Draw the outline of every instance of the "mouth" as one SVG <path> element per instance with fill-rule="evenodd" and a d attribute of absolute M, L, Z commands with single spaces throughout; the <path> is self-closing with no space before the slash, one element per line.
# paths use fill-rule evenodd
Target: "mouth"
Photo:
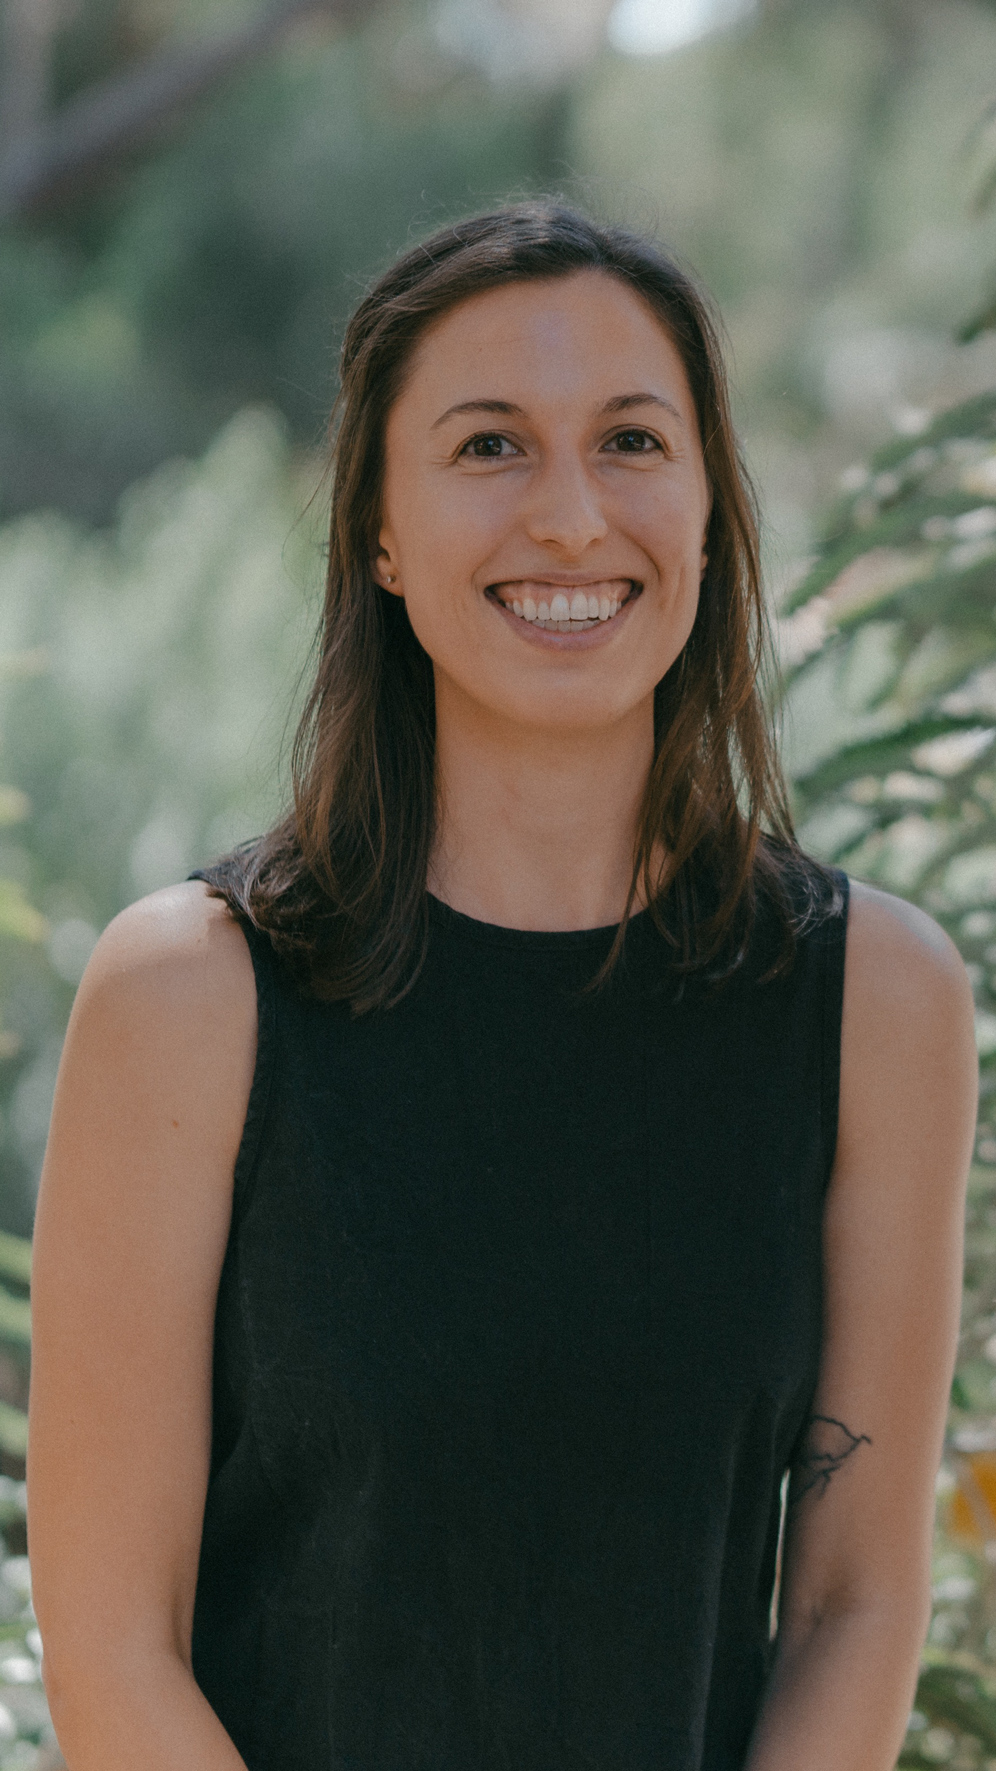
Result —
<path fill-rule="evenodd" d="M 612 621 L 625 606 L 641 594 L 643 586 L 638 580 L 616 578 L 575 585 L 558 585 L 543 581 L 522 580 L 488 586 L 486 594 L 511 614 L 529 624 L 548 632 L 577 633 L 594 630 Z"/>

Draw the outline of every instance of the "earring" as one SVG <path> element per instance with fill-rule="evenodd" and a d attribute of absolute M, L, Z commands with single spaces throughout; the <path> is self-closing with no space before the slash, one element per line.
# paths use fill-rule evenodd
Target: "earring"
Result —
<path fill-rule="evenodd" d="M 392 584 L 395 582 L 395 574 L 386 574 L 385 577 L 387 583 Z"/>

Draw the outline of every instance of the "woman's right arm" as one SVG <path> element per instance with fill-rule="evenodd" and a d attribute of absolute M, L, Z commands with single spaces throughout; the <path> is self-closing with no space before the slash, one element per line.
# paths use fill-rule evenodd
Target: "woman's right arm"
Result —
<path fill-rule="evenodd" d="M 32 1294 L 34 1319 L 28 1468 L 29 1534 L 35 1605 L 44 1646 L 44 1677 L 58 1737 L 70 1771 L 243 1771 L 245 1764 L 195 1683 L 191 1668 L 192 1617 L 210 1452 L 213 1324 L 217 1289 L 230 1223 L 233 1173 L 253 1074 L 256 1033 L 255 983 L 246 942 L 224 906 L 193 883 L 152 895 L 117 918 L 102 937 L 76 998 L 61 1064 L 36 1220 Z"/>

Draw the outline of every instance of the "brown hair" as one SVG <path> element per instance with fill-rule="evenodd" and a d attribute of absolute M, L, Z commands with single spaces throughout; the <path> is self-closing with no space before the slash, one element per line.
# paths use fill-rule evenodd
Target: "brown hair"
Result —
<path fill-rule="evenodd" d="M 430 324 L 467 297 L 509 283 L 598 270 L 620 279 L 646 300 L 682 356 L 696 408 L 712 502 L 706 541 L 708 563 L 692 634 L 655 692 L 656 747 L 638 826 L 630 897 L 607 967 L 617 958 L 639 883 L 682 968 L 728 973 L 742 961 L 762 881 L 779 908 L 785 960 L 800 916 L 789 875 L 803 880 L 810 910 L 819 894 L 816 874 L 798 852 L 758 683 L 765 638 L 755 497 L 736 442 L 716 322 L 689 276 L 655 244 L 622 228 L 601 226 L 559 203 L 520 202 L 448 227 L 406 253 L 371 287 L 347 326 L 341 356 L 341 386 L 332 421 L 332 498 L 327 580 L 318 668 L 293 749 L 294 810 L 270 832 L 207 871 L 205 877 L 239 917 L 266 931 L 301 983 L 323 998 L 348 1000 L 357 1012 L 392 1004 L 412 984 L 423 959 L 428 930 L 427 871 L 435 827 L 434 694 L 431 662 L 411 630 L 403 602 L 377 586 L 372 571 L 379 526 L 385 423 L 417 341 Z M 663 844 L 667 859 L 659 876 L 652 860 Z"/>

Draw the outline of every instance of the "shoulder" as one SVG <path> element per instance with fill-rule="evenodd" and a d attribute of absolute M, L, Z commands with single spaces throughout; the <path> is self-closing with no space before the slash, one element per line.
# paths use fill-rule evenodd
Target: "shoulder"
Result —
<path fill-rule="evenodd" d="M 845 1022 L 880 1024 L 885 1020 L 913 1016 L 918 1021 L 923 1017 L 973 1025 L 973 1003 L 971 986 L 958 950 L 947 934 L 921 909 L 895 896 L 859 882 L 851 882 L 848 914 L 845 969 Z"/>
<path fill-rule="evenodd" d="M 240 1132 L 255 1063 L 257 1015 L 254 973 L 246 938 L 224 903 L 211 897 L 202 883 L 190 882 L 154 893 L 118 914 L 101 936 L 78 991 L 67 1036 L 64 1067 L 102 1093 L 129 1092 L 133 1100 L 167 1083 L 188 1101 L 198 1100 L 224 1124 L 229 1142 Z"/>
<path fill-rule="evenodd" d="M 253 967 L 245 937 L 224 902 L 210 896 L 202 882 L 187 882 L 154 893 L 134 903 L 114 918 L 101 935 L 78 993 L 83 1005 L 92 1000 L 116 999 L 137 1006 L 144 997 L 153 998 L 162 1011 L 211 1002 L 236 1015 L 252 1007 L 254 1000 Z"/>
<path fill-rule="evenodd" d="M 43 1274 L 58 1273 L 61 1288 L 84 1247 L 93 1273 L 110 1258 L 128 1265 L 138 1244 L 215 1287 L 228 1231 L 235 1164 L 240 1147 L 256 1061 L 256 1014 L 252 963 L 244 937 L 226 909 L 195 884 L 156 893 L 121 913 L 102 935 L 77 993 L 62 1055 L 39 1197 L 37 1242 Z"/>
<path fill-rule="evenodd" d="M 973 996 L 970 983 L 957 949 L 941 928 L 923 911 L 884 892 L 856 882 L 852 887 L 848 918 L 841 1045 L 840 1152 L 853 1144 L 888 1143 L 892 1149 L 908 1148 L 910 1141 L 948 1140 L 960 1149 L 974 1124 L 977 1078 Z"/>

